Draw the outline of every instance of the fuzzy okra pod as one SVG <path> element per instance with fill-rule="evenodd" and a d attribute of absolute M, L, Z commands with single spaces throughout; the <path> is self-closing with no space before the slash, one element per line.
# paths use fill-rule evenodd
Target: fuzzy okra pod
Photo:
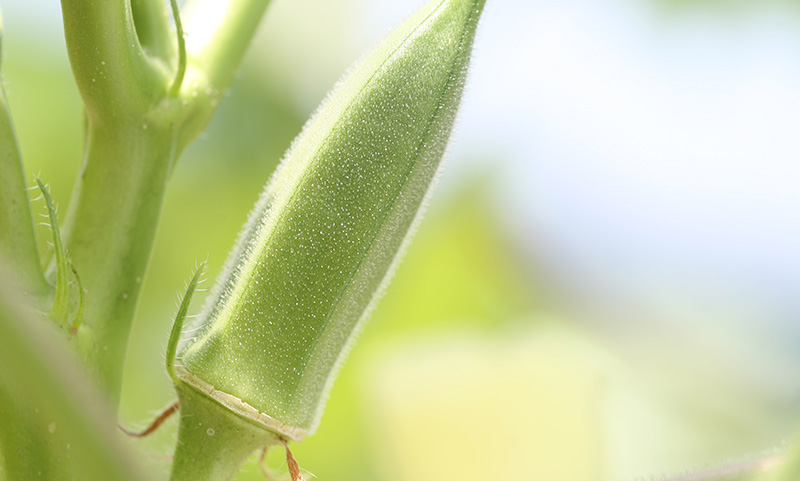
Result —
<path fill-rule="evenodd" d="M 183 332 L 174 375 L 181 399 L 182 433 L 190 431 L 187 423 L 197 423 L 199 404 L 213 405 L 278 438 L 298 441 L 315 430 L 338 366 L 394 269 L 421 214 L 437 179 L 463 89 L 477 22 L 485 0 L 434 0 L 404 22 L 354 68 L 324 102 L 295 141 L 255 207 L 223 272 L 197 321 Z M 175 466 L 181 463 L 181 450 L 193 441 L 181 436 Z"/>

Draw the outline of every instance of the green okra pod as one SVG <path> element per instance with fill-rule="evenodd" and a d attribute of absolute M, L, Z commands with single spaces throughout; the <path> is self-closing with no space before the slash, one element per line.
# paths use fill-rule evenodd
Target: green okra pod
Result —
<path fill-rule="evenodd" d="M 315 430 L 336 370 L 395 267 L 435 185 L 463 90 L 477 21 L 486 0 L 434 0 L 402 24 L 354 68 L 323 103 L 296 140 L 256 206 L 202 314 L 183 333 L 176 366 L 180 389 L 194 389 L 264 429 L 297 441 Z"/>

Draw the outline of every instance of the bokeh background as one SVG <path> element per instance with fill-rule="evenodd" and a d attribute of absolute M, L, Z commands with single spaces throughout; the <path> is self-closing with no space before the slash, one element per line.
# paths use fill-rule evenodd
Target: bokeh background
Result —
<path fill-rule="evenodd" d="M 335 384 L 319 432 L 293 448 L 301 464 L 320 479 L 407 481 L 509 479 L 556 481 L 628 480 L 680 472 L 773 451 L 796 437 L 800 421 L 800 188 L 800 2 L 784 0 L 489 0 L 477 38 L 472 72 L 440 188 L 408 254 Z M 123 424 L 140 427 L 174 398 L 162 362 L 176 297 L 198 260 L 208 259 L 212 282 L 259 192 L 301 125 L 349 65 L 422 2 L 390 0 L 274 0 L 241 72 L 206 134 L 188 149 L 175 170 L 131 341 L 121 409 Z M 57 1 L 0 0 L 4 22 L 3 76 L 28 172 L 42 175 L 64 213 L 81 155 L 81 105 L 68 66 Z M 166 464 L 176 435 L 172 420 L 158 434 L 139 442 L 155 462 Z M 254 459 L 244 467 L 240 480 L 262 479 Z M 280 472 L 282 456 L 273 452 L 268 462 Z M 43 253 L 48 232 L 38 232 Z"/>

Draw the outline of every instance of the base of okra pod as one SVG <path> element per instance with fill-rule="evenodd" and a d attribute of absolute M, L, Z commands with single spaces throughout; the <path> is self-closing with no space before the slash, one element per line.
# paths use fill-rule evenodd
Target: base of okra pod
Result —
<path fill-rule="evenodd" d="M 283 443 L 279 436 L 245 419 L 223 407 L 216 401 L 183 382 L 176 382 L 175 387 L 179 397 L 180 409 L 180 424 L 177 443 L 170 477 L 171 481 L 227 481 L 233 479 L 241 466 L 252 453 L 263 447 Z"/>

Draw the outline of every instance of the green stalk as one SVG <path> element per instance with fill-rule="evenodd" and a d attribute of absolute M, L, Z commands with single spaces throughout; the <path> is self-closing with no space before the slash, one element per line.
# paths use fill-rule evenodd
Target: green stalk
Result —
<path fill-rule="evenodd" d="M 242 2 L 221 3 L 225 25 L 218 25 L 214 48 L 200 55 L 198 64 L 189 68 L 182 43 L 181 21 L 175 0 L 171 4 L 177 29 L 169 28 L 161 2 L 152 0 L 116 1 L 62 0 L 66 40 L 72 68 L 88 114 L 87 140 L 83 166 L 74 190 L 64 228 L 66 247 L 74 264 L 80 272 L 87 293 L 83 324 L 78 334 L 79 352 L 111 400 L 118 400 L 128 337 L 138 297 L 150 255 L 170 172 L 183 148 L 205 129 L 233 75 L 268 2 L 254 2 L 249 6 Z M 214 89 L 208 82 L 210 78 L 216 81 Z"/>
<path fill-rule="evenodd" d="M 168 73 L 149 57 L 143 48 L 137 35 L 133 15 L 129 1 L 87 0 L 61 0 L 67 49 L 75 78 L 91 121 L 115 124 L 148 112 L 163 96 L 166 89 Z"/>
<path fill-rule="evenodd" d="M 184 34 L 180 12 L 177 2 L 177 0 L 170 0 L 171 10 L 174 18 L 177 42 L 178 50 L 178 61 L 176 74 L 170 88 L 170 96 L 175 97 L 179 94 L 185 74 L 187 61 L 186 56 L 186 51 Z"/>
<path fill-rule="evenodd" d="M 176 387 L 181 404 L 179 434 L 172 466 L 171 481 L 220 481 L 233 479 L 245 459 L 257 449 L 280 442 L 277 437 L 228 411 L 220 410 L 217 403 L 195 390 L 178 383 Z"/>
<path fill-rule="evenodd" d="M 77 182 L 64 228 L 65 240 L 72 262 L 80 271 L 87 297 L 83 323 L 78 333 L 79 351 L 105 392 L 113 401 L 118 399 L 128 337 L 138 297 L 150 255 L 162 206 L 169 169 L 174 157 L 174 137 L 157 129 L 146 130 L 146 124 L 110 129 L 90 123 L 84 164 Z"/>

